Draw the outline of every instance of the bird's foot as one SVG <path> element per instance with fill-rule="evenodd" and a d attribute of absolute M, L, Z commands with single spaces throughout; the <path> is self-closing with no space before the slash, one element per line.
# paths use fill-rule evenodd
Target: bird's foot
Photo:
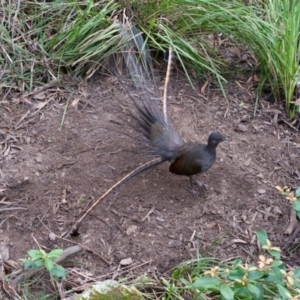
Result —
<path fill-rule="evenodd" d="M 185 188 L 193 197 L 195 200 L 196 200 L 199 195 L 199 194 L 195 189 L 191 188 Z"/>
<path fill-rule="evenodd" d="M 191 189 L 187 189 L 193 196 L 196 200 L 196 196 L 200 195 L 200 196 L 204 197 L 206 196 L 206 192 L 207 190 L 205 186 L 201 181 L 197 180 L 192 176 L 188 176 L 190 177 Z M 194 182 L 198 185 L 199 189 L 199 193 L 193 188 Z"/>
<path fill-rule="evenodd" d="M 205 185 L 200 181 L 197 180 L 193 178 L 193 181 L 197 184 L 199 189 L 198 190 L 198 191 L 193 188 L 193 183 L 191 180 L 191 188 L 189 189 L 190 188 L 185 188 L 187 191 L 191 193 L 195 200 L 198 196 L 205 197 L 206 195 L 207 189 Z"/>
<path fill-rule="evenodd" d="M 207 189 L 205 185 L 205 183 L 204 185 L 201 181 L 194 179 L 194 180 L 197 184 L 200 190 L 200 194 L 203 195 L 205 195 L 207 191 Z"/>

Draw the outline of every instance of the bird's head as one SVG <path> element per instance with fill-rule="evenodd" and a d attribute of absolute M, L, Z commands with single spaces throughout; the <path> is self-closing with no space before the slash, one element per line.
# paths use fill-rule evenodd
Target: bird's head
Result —
<path fill-rule="evenodd" d="M 220 133 L 218 132 L 214 132 L 210 134 L 208 140 L 208 145 L 210 146 L 217 147 L 219 143 L 220 143 L 227 140 L 227 138 Z"/>

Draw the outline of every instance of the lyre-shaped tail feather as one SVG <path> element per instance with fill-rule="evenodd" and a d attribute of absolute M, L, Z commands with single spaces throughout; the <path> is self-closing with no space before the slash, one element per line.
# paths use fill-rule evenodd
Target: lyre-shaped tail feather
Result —
<path fill-rule="evenodd" d="M 123 40 L 123 48 L 121 54 L 122 63 L 117 65 L 123 69 L 117 68 L 122 78 L 125 74 L 130 76 L 130 82 L 134 87 L 137 93 L 129 92 L 128 86 L 128 82 L 123 82 L 123 86 L 126 90 L 128 94 L 137 105 L 148 106 L 154 108 L 153 101 L 160 99 L 159 90 L 157 87 L 154 75 L 151 55 L 150 50 L 141 33 L 136 27 L 129 22 L 124 23 L 119 23 L 120 30 L 120 34 Z"/>
<path fill-rule="evenodd" d="M 136 27 L 130 24 L 120 24 L 120 31 L 125 43 L 122 54 L 124 62 L 136 91 L 134 94 L 128 87 L 126 83 L 121 83 L 132 100 L 136 108 L 137 112 L 134 118 L 138 121 L 141 131 L 152 147 L 151 152 L 165 159 L 173 160 L 174 154 L 183 144 L 183 142 L 178 134 L 173 128 L 167 117 L 167 113 L 164 109 L 164 117 L 161 109 L 159 109 L 156 100 L 160 98 L 158 94 L 159 90 L 155 82 L 150 51 L 141 34 Z"/>
<path fill-rule="evenodd" d="M 120 27 L 120 31 L 122 36 L 125 41 L 128 40 L 123 49 L 123 55 L 125 62 L 126 66 L 128 69 L 132 78 L 133 82 L 137 89 L 143 90 L 151 85 L 155 85 L 153 70 L 152 61 L 149 48 L 142 36 L 142 33 L 134 26 L 130 24 L 125 25 L 123 23 Z"/>

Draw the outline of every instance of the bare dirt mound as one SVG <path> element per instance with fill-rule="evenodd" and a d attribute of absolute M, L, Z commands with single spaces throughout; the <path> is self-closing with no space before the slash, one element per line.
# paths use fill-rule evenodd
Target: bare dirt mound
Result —
<path fill-rule="evenodd" d="M 182 261 L 195 257 L 198 251 L 201 255 L 212 255 L 222 259 L 236 256 L 246 258 L 256 251 L 255 231 L 265 228 L 274 244 L 281 244 L 286 238 L 283 234 L 289 222 L 290 204 L 274 189 L 275 185 L 299 186 L 299 168 L 300 139 L 296 132 L 284 123 L 277 123 L 278 111 L 274 104 L 261 101 L 257 116 L 253 118 L 253 110 L 255 95 L 251 90 L 251 83 L 241 80 L 227 84 L 228 104 L 220 90 L 210 87 L 203 98 L 196 94 L 182 75 L 178 75 L 172 82 L 173 88 L 169 104 L 174 125 L 184 139 L 205 142 L 210 132 L 218 130 L 230 137 L 230 141 L 219 145 L 217 163 L 204 175 L 199 177 L 206 185 L 208 190 L 207 197 L 195 200 L 185 189 L 189 184 L 189 179 L 170 174 L 166 163 L 135 178 L 98 206 L 80 228 L 81 236 L 69 240 L 58 238 L 68 230 L 86 208 L 119 179 L 148 159 L 142 153 L 136 140 L 122 134 L 126 108 L 117 100 L 126 97 L 109 78 L 95 77 L 81 86 L 77 94 L 73 95 L 67 107 L 66 102 L 50 101 L 43 107 L 17 103 L 5 102 L 1 103 L 0 160 L 1 167 L 0 178 L 1 199 L 0 246 L 9 245 L 12 259 L 24 258 L 28 250 L 36 247 L 32 234 L 46 250 L 62 248 L 79 242 L 89 249 L 77 255 L 76 259 L 94 274 L 103 275 L 117 270 L 122 259 L 130 257 L 140 273 L 148 272 L 152 274 L 164 272 Z M 55 240 L 48 238 L 51 231 L 58 236 Z M 199 89 L 204 82 L 194 83 Z M 2 210 L 11 206 L 12 210 Z M 128 134 L 135 135 L 132 129 Z"/>

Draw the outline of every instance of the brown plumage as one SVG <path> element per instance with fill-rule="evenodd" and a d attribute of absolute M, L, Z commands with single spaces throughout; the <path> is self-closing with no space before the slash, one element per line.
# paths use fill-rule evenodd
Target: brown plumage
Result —
<path fill-rule="evenodd" d="M 170 161 L 169 171 L 175 174 L 189 176 L 192 185 L 194 175 L 205 172 L 215 163 L 217 155 L 216 150 L 218 145 L 226 139 L 220 132 L 214 132 L 209 135 L 207 144 L 193 143 L 186 143 L 174 129 L 171 122 L 157 108 L 154 99 L 158 99 L 157 93 L 158 89 L 155 83 L 150 53 L 138 30 L 132 26 L 127 28 L 123 27 L 120 29 L 127 41 L 124 51 L 122 53 L 125 64 L 138 95 L 133 95 L 129 88 L 123 85 L 125 89 L 135 105 L 136 111 L 132 116 L 137 122 L 138 131 L 142 132 L 147 150 L 150 153 L 156 157 L 161 157 L 161 162 Z M 201 188 L 204 187 L 200 181 L 194 180 Z"/>
<path fill-rule="evenodd" d="M 220 132 L 214 132 L 209 135 L 207 144 L 193 143 L 185 143 L 174 129 L 170 122 L 167 124 L 160 115 L 156 112 L 154 107 L 147 107 L 144 103 L 143 106 L 139 105 L 135 102 L 138 112 L 136 117 L 145 138 L 149 144 L 149 150 L 156 156 L 160 156 L 165 161 L 170 161 L 169 171 L 177 175 L 182 175 L 189 176 L 192 186 L 193 175 L 203 173 L 209 170 L 215 162 L 217 157 L 216 147 L 226 139 Z M 204 186 L 200 181 L 194 180 L 202 189 Z"/>

